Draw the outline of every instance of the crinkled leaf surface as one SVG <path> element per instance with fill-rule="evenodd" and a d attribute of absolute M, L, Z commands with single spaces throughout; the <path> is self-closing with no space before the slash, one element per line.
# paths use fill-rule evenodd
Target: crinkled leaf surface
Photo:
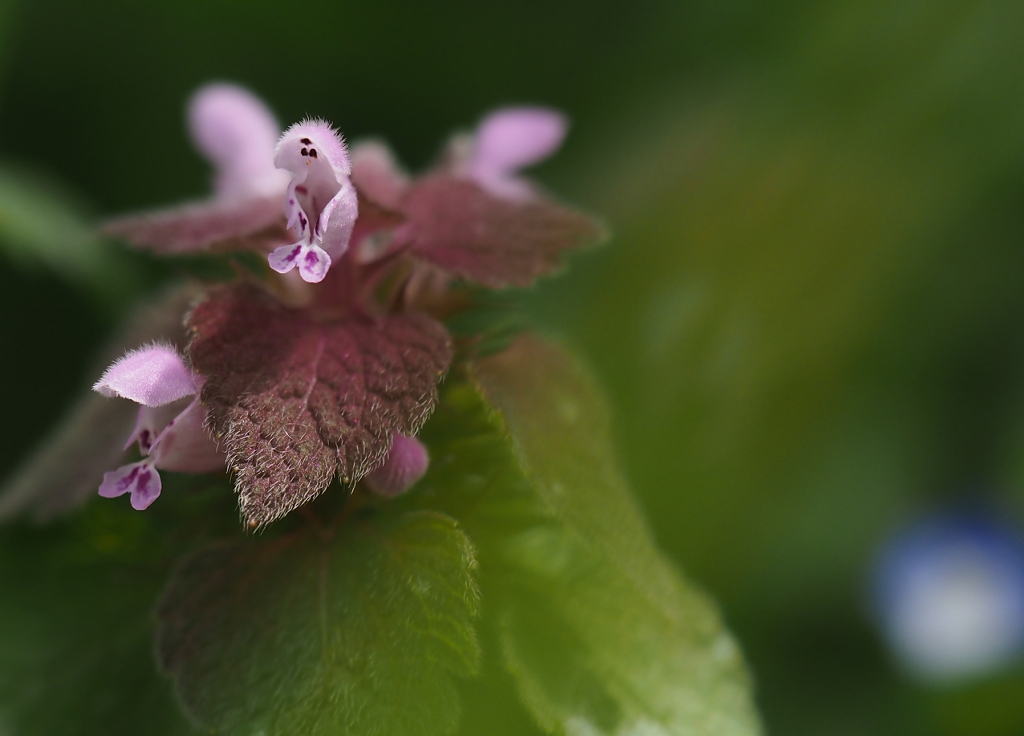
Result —
<path fill-rule="evenodd" d="M 545 729 L 572 734 L 658 734 L 714 736 L 750 736 L 759 732 L 749 680 L 740 654 L 710 599 L 680 577 L 656 551 L 616 468 L 607 433 L 607 414 L 592 382 L 561 351 L 525 336 L 504 352 L 479 361 L 474 370 L 476 384 L 450 384 L 436 416 L 423 432 L 435 461 L 411 500 L 446 509 L 464 525 L 480 553 L 484 599 L 495 622 L 504 659 L 526 704 Z"/>
<path fill-rule="evenodd" d="M 559 270 L 563 252 L 595 242 L 602 237 L 602 229 L 589 218 L 544 199 L 517 202 L 496 198 L 472 182 L 438 174 L 421 180 L 411 187 L 402 205 L 407 222 L 396 235 L 399 244 L 408 244 L 414 254 L 466 279 L 493 288 L 530 285 L 537 277 Z"/>
<path fill-rule="evenodd" d="M 215 292 L 193 312 L 188 323 L 194 335 L 189 350 L 193 367 L 206 378 L 201 400 L 209 407 L 212 428 L 228 454 L 228 465 L 236 475 L 242 513 L 251 524 L 262 525 L 275 520 L 322 493 L 337 475 L 346 484 L 355 483 L 378 465 L 388 452 L 393 432 L 414 435 L 432 411 L 437 399 L 437 385 L 451 361 L 451 342 L 445 327 L 424 314 L 406 313 L 372 321 L 354 318 L 338 323 L 320 323 L 281 306 L 252 287 L 238 285 Z"/>
<path fill-rule="evenodd" d="M 164 595 L 159 610 L 158 652 L 163 667 L 173 675 L 182 702 L 195 720 L 217 733 L 310 736 L 371 734 L 405 736 L 451 733 L 458 722 L 459 702 L 452 676 L 473 674 L 480 654 L 472 622 L 478 607 L 474 551 L 468 539 L 451 518 L 435 512 L 415 511 L 406 513 L 371 512 L 332 529 L 307 524 L 302 530 L 272 539 L 246 540 L 203 549 L 182 565 Z"/>
<path fill-rule="evenodd" d="M 196 733 L 181 714 L 169 682 L 158 674 L 153 649 L 153 606 L 178 556 L 204 537 L 217 532 L 210 523 L 237 528 L 226 483 L 194 495 L 170 477 L 165 482 L 165 498 L 147 514 L 138 514 L 126 504 L 94 503 L 79 514 L 41 528 L 26 523 L 0 526 L 0 733 L 13 736 L 185 736 Z"/>
<path fill-rule="evenodd" d="M 102 224 L 101 231 L 106 235 L 123 238 L 135 246 L 165 254 L 178 254 L 213 249 L 236 249 L 285 240 L 289 237 L 284 218 L 284 192 L 272 195 L 239 199 L 211 200 L 189 203 L 177 207 L 116 218 Z"/>
<path fill-rule="evenodd" d="M 0 522 L 23 513 L 30 513 L 37 519 L 46 520 L 76 508 L 95 493 L 105 472 L 117 466 L 125 453 L 124 444 L 134 426 L 138 405 L 126 400 L 106 398 L 88 390 L 37 450 L 0 490 Z M 139 309 L 138 313 L 103 351 L 90 379 L 90 384 L 108 364 L 128 350 L 152 341 L 165 341 L 182 347 L 185 341 L 184 316 L 199 292 L 195 286 L 186 285 L 174 288 Z"/>

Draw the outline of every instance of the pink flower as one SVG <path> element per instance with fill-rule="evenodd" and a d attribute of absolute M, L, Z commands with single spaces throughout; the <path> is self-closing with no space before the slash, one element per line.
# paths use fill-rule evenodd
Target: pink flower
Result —
<path fill-rule="evenodd" d="M 270 111 L 260 100 L 247 90 L 230 84 L 215 83 L 204 86 L 193 95 L 188 107 L 188 124 L 194 144 L 215 167 L 214 190 L 216 197 L 228 200 L 262 194 L 282 196 L 289 177 L 274 165 L 274 150 L 281 132 L 280 126 Z"/>
<path fill-rule="evenodd" d="M 456 172 L 475 181 L 494 196 L 512 200 L 527 200 L 533 196 L 533 188 L 526 180 L 518 176 L 519 170 L 540 162 L 555 153 L 561 145 L 567 132 L 568 122 L 564 115 L 554 110 L 536 107 L 502 108 L 485 117 L 478 127 L 471 141 L 469 154 Z"/>
<path fill-rule="evenodd" d="M 160 494 L 162 485 L 158 469 L 176 472 L 202 473 L 225 469 L 225 458 L 205 428 L 206 411 L 196 398 L 188 402 L 183 400 L 196 395 L 201 385 L 201 379 L 191 372 L 174 349 L 168 345 L 155 344 L 128 353 L 109 367 L 93 388 L 104 396 L 126 398 L 140 404 L 136 425 L 125 446 L 137 441 L 140 452 L 146 457 L 141 461 L 126 465 L 105 474 L 98 494 L 110 498 L 130 493 L 132 506 L 139 511 L 148 508 Z"/>
<path fill-rule="evenodd" d="M 535 198 L 535 188 L 519 172 L 548 158 L 559 149 L 568 131 L 568 119 L 556 110 L 539 107 L 510 107 L 499 109 L 487 115 L 472 134 L 457 135 L 451 140 L 442 169 L 455 176 L 476 183 L 491 195 L 508 201 L 523 202 Z M 381 206 L 395 210 L 401 209 L 402 200 L 413 182 L 397 163 L 387 145 L 377 140 L 358 141 L 352 148 L 352 178 L 362 193 Z"/>
<path fill-rule="evenodd" d="M 124 237 L 136 245 L 167 253 L 182 253 L 209 249 L 224 244 L 247 246 L 272 251 L 267 259 L 274 270 L 284 273 L 297 267 L 302 279 L 312 284 L 323 280 L 333 260 L 339 258 L 347 249 L 358 212 L 357 197 L 349 177 L 351 170 L 346 146 L 338 133 L 322 120 L 309 120 L 293 125 L 278 139 L 280 128 L 267 107 L 246 89 L 226 84 L 211 84 L 196 92 L 189 106 L 189 125 L 195 145 L 215 167 L 213 198 L 168 209 L 112 220 L 102 228 L 107 234 Z"/>
<path fill-rule="evenodd" d="M 290 127 L 280 139 L 274 157 L 274 165 L 291 173 L 292 178 L 288 188 L 286 206 L 288 227 L 301 235 L 297 243 L 278 247 L 269 257 L 270 267 L 281 274 L 297 267 L 304 281 L 317 284 L 325 277 L 333 259 L 339 258 L 347 250 L 358 213 L 357 194 L 350 180 L 351 168 L 345 144 L 338 133 L 323 120 L 306 120 Z"/>
<path fill-rule="evenodd" d="M 385 462 L 367 476 L 366 481 L 369 487 L 378 494 L 390 497 L 398 496 L 408 490 L 423 477 L 429 467 L 429 457 L 425 446 L 415 438 L 396 433 L 393 436 L 392 446 Z"/>

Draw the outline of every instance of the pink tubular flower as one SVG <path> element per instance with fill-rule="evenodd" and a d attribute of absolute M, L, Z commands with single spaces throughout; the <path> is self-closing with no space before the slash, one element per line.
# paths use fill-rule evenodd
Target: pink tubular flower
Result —
<path fill-rule="evenodd" d="M 288 176 L 273 165 L 273 154 L 281 128 L 272 114 L 260 100 L 247 90 L 230 84 L 216 83 L 203 87 L 194 94 L 188 108 L 188 124 L 194 144 L 215 167 L 214 190 L 218 198 L 232 199 L 261 194 L 282 195 Z"/>
<path fill-rule="evenodd" d="M 351 168 L 345 144 L 338 133 L 323 120 L 306 120 L 290 127 L 279 140 L 273 161 L 276 166 L 292 174 L 285 206 L 289 228 L 299 233 L 299 242 L 278 247 L 269 257 L 269 266 L 281 274 L 297 267 L 304 281 L 317 284 L 325 277 L 333 259 L 339 258 L 347 250 L 358 213 L 357 194 L 350 180 Z"/>
<path fill-rule="evenodd" d="M 534 194 L 531 185 L 518 175 L 519 170 L 535 164 L 551 156 L 562 145 L 569 123 L 563 114 L 553 110 L 536 107 L 501 108 L 483 119 L 472 138 L 468 155 L 458 168 L 458 173 L 476 182 L 494 196 L 515 201 L 528 200 Z"/>
<path fill-rule="evenodd" d="M 425 475 L 429 464 L 429 457 L 425 446 L 415 438 L 395 433 L 390 452 L 384 464 L 367 476 L 366 481 L 371 490 L 386 497 L 394 497 L 407 491 Z"/>
<path fill-rule="evenodd" d="M 105 474 L 98 495 L 110 498 L 130 493 L 132 507 L 144 511 L 161 493 L 161 481 L 157 468 L 175 472 L 202 473 L 225 469 L 225 457 L 204 427 L 206 411 L 196 398 L 182 406 L 185 398 L 196 395 L 201 385 L 201 380 L 187 368 L 178 353 L 171 346 L 156 344 L 128 353 L 109 367 L 93 388 L 104 396 L 126 398 L 140 404 L 136 425 L 126 444 L 126 448 L 136 441 L 145 459 L 119 468 Z"/>
<path fill-rule="evenodd" d="M 525 202 L 535 197 L 534 187 L 519 172 L 548 158 L 559 149 L 568 131 L 568 119 L 556 110 L 539 107 L 510 107 L 496 110 L 485 117 L 472 134 L 455 136 L 450 143 L 445 167 L 455 176 L 476 183 L 494 197 L 515 202 Z M 381 206 L 398 210 L 411 182 L 410 177 L 397 164 L 391 151 L 385 144 L 375 140 L 358 141 L 352 148 L 352 177 L 362 193 Z"/>

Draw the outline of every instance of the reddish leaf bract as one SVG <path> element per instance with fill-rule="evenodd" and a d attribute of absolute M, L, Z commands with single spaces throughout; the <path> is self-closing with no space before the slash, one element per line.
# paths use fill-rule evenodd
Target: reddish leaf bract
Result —
<path fill-rule="evenodd" d="M 529 285 L 538 277 L 558 270 L 561 264 L 561 252 L 598 241 L 602 236 L 602 229 L 590 218 L 541 198 L 522 202 L 505 200 L 493 196 L 471 181 L 439 175 L 421 179 L 410 188 L 402 207 L 408 221 L 397 236 L 401 244 L 409 246 L 415 255 L 436 264 L 460 277 L 494 288 Z"/>
<path fill-rule="evenodd" d="M 100 229 L 106 235 L 124 238 L 135 245 L 166 254 L 186 253 L 222 244 L 226 247 L 239 248 L 254 245 L 263 240 L 274 242 L 288 237 L 282 207 L 283 194 L 236 200 L 215 200 L 199 202 L 182 207 L 128 216 L 108 221 Z"/>
<path fill-rule="evenodd" d="M 438 382 L 451 362 L 451 341 L 443 325 L 421 313 L 396 314 L 375 322 L 354 317 L 335 323 L 320 323 L 299 312 L 288 310 L 252 286 L 238 285 L 215 291 L 192 312 L 189 323 L 193 335 L 189 353 L 194 368 L 206 378 L 201 400 L 209 407 L 211 428 L 227 453 L 229 467 L 235 474 L 242 512 L 249 524 L 265 525 L 321 494 L 337 475 L 345 484 L 353 484 L 378 466 L 387 455 L 393 432 L 414 436 L 435 407 Z"/>

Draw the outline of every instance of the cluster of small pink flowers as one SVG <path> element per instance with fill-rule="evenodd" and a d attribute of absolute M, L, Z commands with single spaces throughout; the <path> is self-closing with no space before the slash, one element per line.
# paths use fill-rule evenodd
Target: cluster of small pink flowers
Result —
<path fill-rule="evenodd" d="M 298 304 L 337 303 L 339 290 L 362 293 L 345 297 L 349 306 L 369 312 L 357 303 L 378 281 L 371 277 L 410 248 L 418 237 L 398 214 L 411 195 L 414 179 L 400 169 L 388 148 L 375 140 L 354 144 L 351 154 L 341 135 L 324 120 L 307 119 L 282 131 L 267 107 L 247 90 L 228 84 L 214 84 L 201 89 L 190 102 L 188 119 L 195 146 L 214 165 L 213 192 L 208 199 L 165 210 L 117 219 L 106 224 L 105 231 L 163 255 L 241 247 L 263 252 L 270 270 L 282 275 L 274 293 L 298 295 L 291 301 Z M 105 474 L 99 493 L 106 498 L 130 494 L 132 507 L 141 510 L 152 504 L 162 491 L 159 470 L 190 473 L 237 470 L 213 429 L 202 391 L 206 380 L 173 345 L 155 343 L 129 352 L 109 367 L 94 387 L 98 393 L 139 403 L 138 417 L 125 449 L 136 443 L 142 458 Z M 473 134 L 455 137 L 438 169 L 449 181 L 469 183 L 497 201 L 526 206 L 537 198 L 535 187 L 518 172 L 550 155 L 561 145 L 568 124 L 562 114 L 542 108 L 514 108 L 497 111 L 484 119 Z M 385 459 L 364 478 L 367 487 L 385 496 L 399 495 L 421 479 L 430 464 L 426 448 L 413 436 L 392 430 Z M 339 267 L 348 276 L 322 288 L 334 296 L 324 299 L 308 291 Z M 436 266 L 414 272 L 408 286 L 437 274 Z M 381 223 L 390 223 L 389 238 L 383 246 L 369 235 L 386 228 Z M 371 209 L 360 219 L 361 203 Z"/>

